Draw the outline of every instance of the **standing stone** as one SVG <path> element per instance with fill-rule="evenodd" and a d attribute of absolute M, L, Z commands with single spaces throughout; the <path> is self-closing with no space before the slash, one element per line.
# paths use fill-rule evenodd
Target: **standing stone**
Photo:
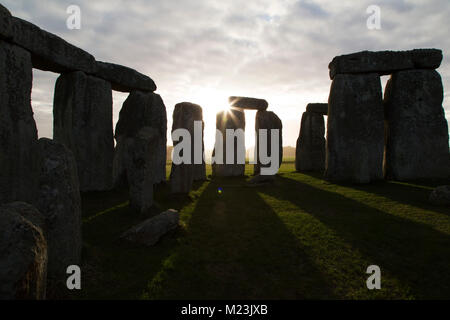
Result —
<path fill-rule="evenodd" d="M 48 275 L 51 280 L 65 283 L 67 267 L 71 265 L 79 265 L 81 261 L 82 239 L 81 230 L 82 224 L 81 203 L 76 162 L 74 157 L 71 151 L 63 145 L 42 137 L 38 142 L 40 150 L 40 158 L 41 164 L 39 197 L 37 203 L 37 207 L 44 217 L 46 224 L 46 235 L 48 247 Z"/>
<path fill-rule="evenodd" d="M 299 137 L 297 140 L 296 153 L 296 161 L 295 163 L 297 171 L 323 171 L 325 167 L 325 155 L 326 151 L 325 130 L 324 118 L 322 114 L 313 112 L 307 112 L 309 111 L 303 113 Z"/>
<path fill-rule="evenodd" d="M 38 163 L 36 158 L 37 144 L 37 131 L 31 104 L 32 70 L 30 54 L 23 49 L 0 40 L 0 158 L 0 204 L 19 200 L 33 203 L 38 183 L 37 171 Z"/>
<path fill-rule="evenodd" d="M 43 219 L 38 210 L 29 204 L 22 202 L 15 202 L 0 206 L 0 300 L 30 299 L 35 300 L 45 299 L 46 293 L 47 267 L 47 245 L 43 228 L 44 226 Z"/>
<path fill-rule="evenodd" d="M 12 22 L 12 18 L 11 14 L 7 8 L 6 8 L 0 4 L 0 38 L 11 39 L 13 35 Z"/>
<path fill-rule="evenodd" d="M 197 174 L 201 175 L 199 178 L 206 176 L 206 168 L 201 164 L 195 166 L 195 143 L 200 142 L 202 150 L 201 157 L 202 164 L 203 162 L 203 131 L 202 108 L 198 105 L 191 103 L 185 102 L 176 105 L 173 114 L 173 121 L 172 132 L 178 129 L 186 129 L 190 134 L 191 139 L 190 144 L 191 148 L 190 149 L 191 155 L 188 163 L 177 164 L 173 163 L 170 177 L 171 193 L 187 193 L 191 190 L 193 182 L 195 179 L 196 167 L 200 166 L 203 169 L 197 170 Z M 201 122 L 200 132 L 196 132 L 195 127 L 195 121 Z M 177 147 L 177 145 L 184 142 L 181 138 L 180 141 L 174 142 L 174 151 Z M 196 140 L 201 137 L 201 142 Z"/>
<path fill-rule="evenodd" d="M 443 107 L 443 89 L 440 74 L 433 70 L 412 70 L 394 73 L 388 82 L 385 93 L 385 104 L 387 129 L 385 163 L 385 174 L 388 179 L 403 180 L 446 178 L 450 177 L 450 160 L 448 127 Z"/>
<path fill-rule="evenodd" d="M 267 145 L 267 156 L 272 157 L 271 153 L 272 147 L 272 140 L 271 138 L 272 130 L 278 130 L 278 151 L 278 160 L 279 162 L 277 170 L 281 166 L 283 155 L 282 132 L 282 123 L 278 116 L 274 112 L 268 111 L 258 111 L 256 114 L 255 124 L 256 136 L 256 144 L 258 152 L 256 158 L 256 163 L 254 166 L 254 174 L 259 176 L 262 167 L 270 167 L 270 164 L 262 164 L 259 153 L 260 148 L 262 141 L 260 140 L 259 133 L 261 129 L 267 129 L 267 141 L 263 142 Z"/>
<path fill-rule="evenodd" d="M 61 75 L 56 82 L 54 101 L 54 140 L 64 144 L 73 152 L 77 163 L 80 187 L 80 191 L 100 191 L 112 189 L 112 168 L 114 149 L 112 118 L 112 91 L 110 83 L 92 76 L 88 76 L 82 72 L 74 72 Z"/>
<path fill-rule="evenodd" d="M 381 82 L 378 74 L 367 74 L 355 75 L 347 74 L 343 75 L 339 74 L 335 76 L 331 86 L 329 102 L 326 149 L 326 166 L 325 177 L 332 181 L 349 181 L 357 183 L 367 183 L 373 180 L 378 180 L 384 178 L 382 169 L 384 145 L 384 114 L 382 101 Z"/>
<path fill-rule="evenodd" d="M 130 206 L 141 213 L 145 213 L 150 209 L 153 204 L 153 189 L 156 166 L 157 158 L 155 151 L 159 142 L 159 134 L 156 128 L 144 127 L 133 137 L 125 137 L 124 145 L 123 161 L 126 174 L 126 178 L 129 186 L 130 202 Z"/>
<path fill-rule="evenodd" d="M 140 130 L 145 127 L 151 127 L 156 129 L 156 137 L 157 141 L 153 144 L 154 148 L 153 152 L 156 158 L 154 174 L 153 178 L 155 184 L 166 181 L 167 121 L 166 108 L 162 99 L 158 94 L 148 92 L 136 91 L 131 92 L 123 105 L 119 115 L 119 120 L 115 128 L 116 148 L 114 158 L 114 185 L 120 185 L 123 180 L 125 170 L 123 166 L 123 153 L 124 149 L 122 143 L 128 138 L 135 137 Z"/>
<path fill-rule="evenodd" d="M 223 177 L 232 176 L 244 176 L 245 172 L 245 157 L 246 153 L 245 146 L 245 115 L 244 111 L 236 109 L 229 109 L 231 110 L 219 112 L 216 117 L 216 127 L 218 131 L 220 131 L 223 137 L 223 144 L 221 147 L 223 155 L 222 163 L 213 163 L 212 168 L 212 172 L 213 176 L 219 176 Z M 234 160 L 231 164 L 226 164 L 226 157 L 227 153 L 226 148 L 227 144 L 226 129 L 231 129 L 236 130 L 241 129 L 243 133 L 241 142 L 239 144 L 235 135 L 234 141 L 229 141 L 230 145 L 234 144 Z M 213 153 L 213 157 L 219 158 L 219 154 L 217 148 L 220 147 L 217 140 Z M 244 155 L 244 163 L 238 163 L 238 158 L 237 154 Z M 217 158 L 215 162 L 219 162 Z"/>
<path fill-rule="evenodd" d="M 205 155 L 204 138 L 204 131 L 205 125 L 203 119 L 202 121 L 202 147 L 201 151 L 202 157 L 202 163 L 200 164 L 194 164 L 194 181 L 203 181 L 207 180 L 206 171 Z"/>

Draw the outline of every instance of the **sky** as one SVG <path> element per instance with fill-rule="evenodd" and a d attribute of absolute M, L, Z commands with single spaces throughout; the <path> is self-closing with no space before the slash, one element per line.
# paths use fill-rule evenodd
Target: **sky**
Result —
<path fill-rule="evenodd" d="M 450 93 L 446 93 L 445 88 L 450 88 L 450 0 L 381 0 L 377 1 L 333 0 L 263 0 L 259 1 L 225 0 L 94 0 L 1 0 L 0 2 L 16 16 L 34 23 L 43 29 L 56 34 L 94 55 L 97 60 L 125 65 L 149 76 L 155 81 L 166 106 L 170 131 L 172 114 L 175 104 L 185 101 L 200 104 L 203 109 L 205 124 L 205 149 L 212 149 L 214 144 L 215 116 L 218 111 L 227 108 L 229 96 L 247 96 L 267 99 L 270 111 L 274 111 L 283 121 L 283 145 L 295 146 L 299 132 L 302 113 L 309 102 L 327 102 L 331 83 L 328 73 L 328 65 L 334 56 L 365 50 L 407 50 L 415 48 L 438 48 L 443 50 L 444 60 L 438 70 L 442 77 L 445 95 L 444 105 L 447 121 L 450 117 Z M 54 85 L 58 75 L 35 70 L 32 97 L 32 104 L 40 137 L 52 137 L 52 106 Z M 65 23 L 69 17 L 66 9 L 71 5 L 77 5 L 81 10 L 81 30 L 70 30 Z M 369 29 L 366 24 L 372 13 L 365 10 L 373 4 L 380 8 L 381 29 Z M 254 146 L 254 111 L 246 112 L 246 146 Z M 128 94 L 114 92 L 113 119 L 115 125 L 123 102 Z M 387 77 L 382 77 L 382 83 L 386 83 Z M 169 131 L 168 144 L 172 144 Z"/>

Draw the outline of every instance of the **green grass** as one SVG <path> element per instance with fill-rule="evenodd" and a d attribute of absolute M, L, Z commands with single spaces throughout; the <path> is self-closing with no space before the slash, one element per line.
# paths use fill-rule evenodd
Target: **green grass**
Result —
<path fill-rule="evenodd" d="M 70 292 L 67 298 L 88 299 L 378 299 L 450 299 L 450 208 L 430 206 L 427 200 L 429 193 L 438 182 L 412 184 L 393 182 L 381 182 L 363 186 L 331 184 L 321 179 L 320 175 L 295 173 L 292 161 L 283 164 L 273 186 L 250 187 L 246 183 L 253 170 L 248 165 L 245 178 L 216 179 L 196 184 L 189 197 L 171 197 L 167 185 L 158 187 L 155 197 L 157 206 L 148 216 L 172 207 L 181 211 L 181 227 L 163 238 L 156 246 L 150 248 L 129 244 L 118 239 L 121 233 L 146 218 L 129 209 L 127 190 L 83 195 L 84 235 L 82 290 L 75 296 Z M 382 290 L 367 290 L 365 269 L 372 264 L 380 266 L 382 274 Z M 217 192 L 219 187 L 223 189 L 222 195 Z"/>

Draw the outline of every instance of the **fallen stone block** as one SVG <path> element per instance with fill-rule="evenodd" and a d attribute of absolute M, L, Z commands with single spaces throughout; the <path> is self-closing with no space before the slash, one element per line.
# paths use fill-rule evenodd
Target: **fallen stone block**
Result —
<path fill-rule="evenodd" d="M 247 97 L 240 97 L 232 96 L 230 97 L 229 98 L 229 104 L 230 104 L 232 108 L 244 109 L 257 110 L 266 110 L 268 107 L 268 103 L 266 100 L 262 99 L 253 98 Z"/>
<path fill-rule="evenodd" d="M 443 185 L 445 186 L 440 186 L 434 189 L 431 193 L 429 197 L 429 201 L 434 205 L 437 205 L 450 206 L 450 185 Z"/>
<path fill-rule="evenodd" d="M 46 296 L 47 266 L 47 244 L 44 233 L 44 221 L 39 211 L 29 204 L 22 202 L 15 202 L 0 206 L 0 300 L 43 300 Z"/>
<path fill-rule="evenodd" d="M 179 223 L 179 213 L 175 210 L 171 209 L 153 217 L 130 229 L 123 234 L 122 234 L 121 238 L 134 243 L 141 244 L 147 246 L 152 246 L 156 244 L 166 233 L 177 228 Z"/>
<path fill-rule="evenodd" d="M 130 92 L 134 90 L 147 91 L 152 92 L 156 91 L 157 87 L 153 80 L 149 77 L 140 73 L 133 69 L 120 65 L 98 61 L 96 62 L 97 66 L 96 71 L 94 75 L 105 80 L 109 81 L 112 85 L 112 89 L 116 91 L 126 92 Z"/>

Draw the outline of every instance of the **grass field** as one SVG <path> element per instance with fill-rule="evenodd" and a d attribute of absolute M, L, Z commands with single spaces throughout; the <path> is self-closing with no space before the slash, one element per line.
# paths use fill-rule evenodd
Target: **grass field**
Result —
<path fill-rule="evenodd" d="M 394 182 L 382 182 L 361 186 L 332 184 L 321 179 L 320 175 L 295 173 L 293 162 L 283 163 L 274 185 L 254 187 L 246 185 L 253 169 L 248 165 L 246 178 L 215 179 L 197 184 L 188 197 L 170 197 L 167 185 L 158 187 L 155 197 L 157 204 L 153 215 L 171 207 L 181 211 L 181 227 L 163 238 L 156 246 L 149 248 L 127 244 L 118 239 L 122 232 L 146 218 L 128 209 L 127 190 L 83 195 L 84 237 L 82 290 L 72 298 L 83 299 L 379 299 L 450 299 L 450 208 L 428 205 L 428 196 L 433 187 L 444 182 L 411 184 Z M 366 268 L 374 264 L 381 268 L 381 290 L 368 290 L 366 286 Z M 222 195 L 217 192 L 219 187 L 223 189 Z"/>

